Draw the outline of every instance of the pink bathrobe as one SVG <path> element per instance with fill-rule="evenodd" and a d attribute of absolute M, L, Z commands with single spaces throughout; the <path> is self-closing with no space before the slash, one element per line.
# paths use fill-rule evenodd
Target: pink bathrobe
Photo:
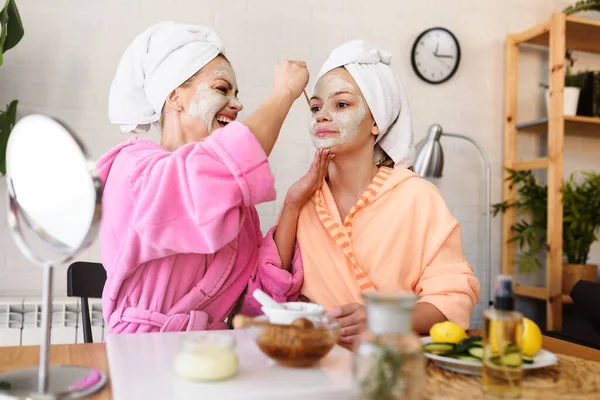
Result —
<path fill-rule="evenodd" d="M 279 301 L 291 301 L 297 297 L 303 278 L 299 252 L 291 273 L 281 269 L 281 261 L 273 239 L 273 228 L 263 240 L 255 205 L 275 199 L 274 179 L 270 171 L 266 155 L 253 134 L 243 124 L 234 122 L 218 130 L 202 142 L 188 144 L 171 153 L 155 143 L 135 136 L 104 155 L 96 164 L 103 183 L 103 213 L 100 234 L 102 261 L 108 276 L 102 299 L 104 317 L 109 326 L 109 333 L 121 333 L 226 329 L 224 321 L 241 299 L 240 314 L 260 315 L 260 308 L 251 295 L 254 289 L 261 288 Z"/>

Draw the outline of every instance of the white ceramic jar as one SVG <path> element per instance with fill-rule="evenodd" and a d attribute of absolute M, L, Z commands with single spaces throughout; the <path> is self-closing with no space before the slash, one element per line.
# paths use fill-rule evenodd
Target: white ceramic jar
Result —
<path fill-rule="evenodd" d="M 186 379 L 196 381 L 217 381 L 229 379 L 237 373 L 239 367 L 239 363 L 235 348 L 235 339 L 230 335 L 222 333 L 201 333 L 183 341 L 179 354 L 176 356 L 174 368 L 178 375 Z"/>

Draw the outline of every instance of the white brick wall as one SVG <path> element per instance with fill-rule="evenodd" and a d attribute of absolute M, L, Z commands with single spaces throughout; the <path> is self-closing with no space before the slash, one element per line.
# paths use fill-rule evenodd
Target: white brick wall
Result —
<path fill-rule="evenodd" d="M 228 55 L 238 73 L 242 100 L 246 106 L 245 115 L 256 107 L 270 88 L 274 63 L 284 59 L 305 59 L 314 75 L 331 49 L 346 40 L 361 38 L 371 41 L 392 52 L 407 89 L 414 117 L 415 137 L 421 139 L 431 124 L 437 122 L 449 131 L 470 135 L 483 144 L 493 162 L 493 202 L 500 200 L 501 186 L 504 39 L 507 32 L 522 30 L 549 17 L 550 13 L 572 2 L 568 0 L 447 1 L 443 0 L 400 1 L 396 0 L 231 0 L 227 1 L 205 0 L 63 0 L 59 1 L 19 0 L 18 4 L 26 31 L 25 39 L 5 56 L 5 64 L 0 69 L 0 105 L 16 98 L 20 101 L 20 116 L 37 111 L 64 119 L 79 133 L 95 158 L 126 138 L 107 120 L 107 94 L 118 60 L 134 36 L 153 23 L 167 19 L 208 25 L 216 29 L 225 43 Z M 477 151 L 465 142 L 445 138 L 446 162 L 445 177 L 437 181 L 452 210 L 463 225 L 465 251 L 483 285 L 487 280 L 483 268 L 483 173 Z M 313 152 L 306 130 L 307 108 L 300 98 L 290 114 L 271 159 L 280 201 L 259 206 L 264 230 L 273 224 L 287 187 L 307 169 Z M 460 40 L 463 56 L 459 71 L 451 81 L 440 86 L 429 85 L 419 80 L 411 70 L 409 54 L 413 41 L 420 32 L 432 26 L 444 26 L 452 30 Z M 19 254 L 5 226 L 5 188 L 2 182 L 0 189 L 0 293 L 4 296 L 39 294 L 43 274 Z M 519 95 L 521 121 L 543 115 L 542 91 L 536 85 L 544 80 L 545 54 L 529 51 L 524 53 L 520 76 L 524 88 Z M 567 172 L 581 168 L 599 168 L 600 142 L 591 139 L 569 138 L 566 145 Z M 499 268 L 500 224 L 497 218 L 493 226 L 493 267 Z M 56 296 L 65 296 L 65 267 L 57 272 Z M 537 151 L 538 141 L 525 135 L 522 147 L 529 152 Z M 80 258 L 96 261 L 100 258 L 97 244 Z M 591 261 L 600 262 L 600 253 L 596 247 Z M 458 189 L 458 183 L 465 185 L 465 189 Z"/>

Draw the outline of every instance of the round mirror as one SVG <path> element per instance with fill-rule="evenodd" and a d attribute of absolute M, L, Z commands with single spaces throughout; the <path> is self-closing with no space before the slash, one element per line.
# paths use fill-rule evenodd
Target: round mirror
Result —
<path fill-rule="evenodd" d="M 30 115 L 20 120 L 14 128 L 8 141 L 6 159 L 9 202 L 9 225 L 17 243 L 24 254 L 33 261 L 42 264 L 49 262 L 61 263 L 67 261 L 82 249 L 90 245 L 97 234 L 100 215 L 101 184 L 97 176 L 94 163 L 90 161 L 81 143 L 65 125 L 51 118 L 40 115 Z"/>
<path fill-rule="evenodd" d="M 71 260 L 77 253 L 91 244 L 98 233 L 101 210 L 101 183 L 98 177 L 94 162 L 90 160 L 83 146 L 74 133 L 59 121 L 42 115 L 31 115 L 21 119 L 12 130 L 6 149 L 6 180 L 8 188 L 8 221 L 11 232 L 18 246 L 24 255 L 34 262 L 44 266 L 41 324 L 42 337 L 39 367 L 12 371 L 0 374 L 0 398 L 5 393 L 18 398 L 79 398 L 92 394 L 104 386 L 106 378 L 101 372 L 91 368 L 59 365 L 50 366 L 49 354 L 52 320 L 52 286 L 54 266 Z"/>

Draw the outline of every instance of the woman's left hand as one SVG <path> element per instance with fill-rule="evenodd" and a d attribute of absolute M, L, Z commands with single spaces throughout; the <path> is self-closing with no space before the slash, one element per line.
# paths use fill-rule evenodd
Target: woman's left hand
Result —
<path fill-rule="evenodd" d="M 327 316 L 331 318 L 335 318 L 340 325 L 341 330 L 340 333 L 340 341 L 348 343 L 356 343 L 358 340 L 361 332 L 366 329 L 367 317 L 366 310 L 363 305 L 356 303 L 349 303 L 333 309 L 328 312 Z"/>

